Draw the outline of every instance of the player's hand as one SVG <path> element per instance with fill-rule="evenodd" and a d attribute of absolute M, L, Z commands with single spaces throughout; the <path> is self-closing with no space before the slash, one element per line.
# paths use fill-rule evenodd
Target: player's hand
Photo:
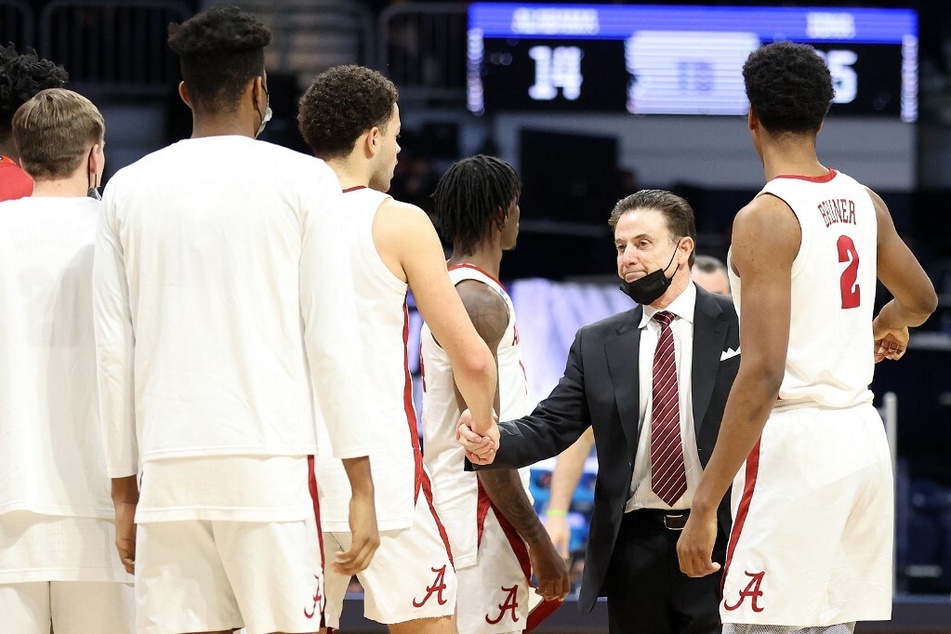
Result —
<path fill-rule="evenodd" d="M 459 423 L 464 424 L 474 433 L 482 437 L 492 439 L 496 448 L 498 447 L 500 435 L 498 427 L 498 414 L 493 410 L 491 413 L 491 419 L 480 424 L 475 418 L 470 409 L 465 409 L 460 416 Z"/>
<path fill-rule="evenodd" d="M 874 355 L 875 364 L 885 360 L 898 360 L 905 354 L 910 335 L 907 327 L 898 328 L 890 327 L 882 322 L 877 316 L 873 321 Z"/>
<path fill-rule="evenodd" d="M 715 510 L 710 514 L 705 514 L 698 512 L 692 511 L 677 543 L 677 552 L 681 571 L 689 577 L 702 577 L 716 572 L 722 568 L 720 564 L 712 561 L 712 553 L 717 534 L 717 519 Z"/>
<path fill-rule="evenodd" d="M 467 408 L 462 414 L 459 420 L 456 437 L 464 449 L 467 458 L 474 464 L 482 465 L 489 464 L 494 461 L 496 451 L 499 444 L 499 435 L 497 423 L 493 423 L 489 435 L 483 436 L 471 430 L 472 417 L 470 412 Z"/>
<path fill-rule="evenodd" d="M 557 515 L 549 515 L 545 514 L 544 525 L 554 547 L 558 553 L 562 558 L 567 560 L 570 556 L 569 547 L 571 532 L 566 516 L 561 514 Z"/>
<path fill-rule="evenodd" d="M 337 552 L 332 566 L 337 573 L 350 576 L 357 574 L 367 568 L 380 543 L 373 494 L 366 495 L 352 494 L 349 509 L 349 522 L 352 539 L 350 549 L 345 552 Z"/>
<path fill-rule="evenodd" d="M 136 502 L 115 502 L 115 528 L 116 534 L 115 543 L 122 565 L 129 574 L 134 574 L 135 569 L 136 543 L 136 528 L 134 520 L 136 508 Z"/>
<path fill-rule="evenodd" d="M 549 542 L 544 541 L 538 544 L 530 546 L 529 553 L 533 571 L 537 580 L 536 593 L 546 600 L 552 600 L 563 601 L 571 590 L 571 586 L 566 562 Z"/>

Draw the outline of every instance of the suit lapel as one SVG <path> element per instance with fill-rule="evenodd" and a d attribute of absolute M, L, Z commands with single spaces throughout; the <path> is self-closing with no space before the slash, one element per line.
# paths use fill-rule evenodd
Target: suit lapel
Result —
<path fill-rule="evenodd" d="M 636 449 L 638 437 L 639 402 L 638 360 L 639 356 L 640 332 L 639 324 L 643 313 L 642 307 L 638 306 L 630 312 L 630 320 L 618 329 L 616 336 L 605 341 L 605 350 L 608 366 L 621 426 L 624 432 L 629 450 L 629 455 L 633 456 Z"/>
<path fill-rule="evenodd" d="M 728 330 L 728 324 L 721 319 L 722 310 L 713 297 L 698 287 L 694 319 L 692 386 L 693 410 L 695 434 L 699 435 L 706 411 L 711 399 Z"/>

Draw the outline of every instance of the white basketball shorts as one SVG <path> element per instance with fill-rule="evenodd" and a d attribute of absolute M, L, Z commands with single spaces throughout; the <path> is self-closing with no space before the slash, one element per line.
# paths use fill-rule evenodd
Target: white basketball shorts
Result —
<path fill-rule="evenodd" d="M 324 601 L 321 551 L 316 516 L 308 516 L 306 520 L 274 523 L 258 522 L 188 520 L 139 524 L 137 531 L 136 574 L 136 620 L 138 633 L 157 634 L 247 628 L 247 634 L 262 634 L 270 632 L 315 632 L 320 628 Z"/>
<path fill-rule="evenodd" d="M 532 570 L 527 546 L 510 523 L 491 506 L 480 486 L 478 503 L 477 526 L 472 527 L 479 535 L 477 564 L 457 570 L 459 583 L 457 617 L 459 634 L 498 634 L 530 631 L 561 606 L 561 601 L 544 601 L 531 585 Z"/>
<path fill-rule="evenodd" d="M 881 417 L 870 403 L 834 410 L 807 406 L 779 408 L 769 417 L 759 442 L 732 484 L 734 524 L 728 547 L 720 613 L 723 623 L 763 624 L 805 627 L 889 619 L 892 608 L 894 497 L 890 455 Z"/>
<path fill-rule="evenodd" d="M 116 582 L 72 581 L 53 581 L 0 584 L 0 631 L 22 634 L 49 634 L 52 628 L 56 634 L 131 634 L 134 630 L 134 600 L 132 584 Z"/>
<path fill-rule="evenodd" d="M 368 567 L 356 576 L 364 589 L 364 613 L 367 618 L 383 624 L 395 624 L 417 619 L 441 617 L 453 614 L 456 608 L 457 582 L 446 533 L 427 495 L 421 490 L 418 495 L 412 525 L 407 529 L 380 531 L 380 545 Z M 325 532 L 324 537 L 325 558 L 328 563 L 326 573 L 326 625 L 338 629 L 344 599 L 351 578 L 334 572 L 331 566 L 335 553 L 349 550 L 352 535 L 348 532 Z"/>

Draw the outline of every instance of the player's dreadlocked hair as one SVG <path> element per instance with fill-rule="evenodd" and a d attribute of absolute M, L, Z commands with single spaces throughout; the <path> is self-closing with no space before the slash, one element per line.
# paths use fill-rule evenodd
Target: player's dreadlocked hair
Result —
<path fill-rule="evenodd" d="M 355 65 L 340 65 L 332 68 L 318 75 L 300 100 L 298 118 L 299 129 L 305 141 L 317 157 L 327 160 L 346 156 L 351 152 L 358 137 L 370 128 L 377 127 L 385 132 L 398 98 L 398 91 L 394 83 L 375 70 Z"/>
<path fill-rule="evenodd" d="M 44 89 L 61 87 L 68 81 L 68 74 L 64 68 L 48 60 L 39 58 L 34 50 L 19 54 L 12 43 L 5 46 L 0 46 L 0 141 L 6 141 L 11 136 L 13 115 L 20 106 Z"/>
<path fill-rule="evenodd" d="M 234 112 L 241 94 L 255 77 L 264 75 L 264 48 L 271 42 L 271 32 L 255 17 L 234 7 L 216 7 L 198 14 L 181 24 L 170 24 L 168 42 L 170 47 L 180 58 L 182 76 L 194 108 L 206 112 Z"/>
<path fill-rule="evenodd" d="M 441 177 L 432 196 L 435 208 L 434 223 L 441 238 L 445 245 L 461 250 L 462 254 L 471 253 L 476 244 L 485 238 L 494 222 L 498 222 L 500 211 L 506 218 L 510 204 L 519 197 L 522 185 L 520 177 L 511 165 L 495 157 L 480 154 L 457 162 Z"/>
<path fill-rule="evenodd" d="M 817 133 L 830 106 L 834 93 L 831 74 L 825 62 L 811 46 L 781 41 L 769 44 L 751 53 L 743 67 L 743 73 L 747 95 L 752 109 L 767 130 L 771 132 Z"/>

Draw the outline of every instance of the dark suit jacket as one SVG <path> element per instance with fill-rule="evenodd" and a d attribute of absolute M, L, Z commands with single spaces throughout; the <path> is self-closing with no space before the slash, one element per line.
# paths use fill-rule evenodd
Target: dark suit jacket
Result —
<path fill-rule="evenodd" d="M 602 589 L 629 494 L 638 435 L 639 385 L 637 374 L 642 307 L 638 307 L 582 328 L 578 331 L 570 350 L 564 375 L 550 395 L 528 417 L 500 423 L 500 447 L 492 467 L 521 467 L 558 454 L 575 442 L 589 425 L 593 426 L 599 467 L 580 600 L 582 612 L 590 611 Z M 739 351 L 739 331 L 737 314 L 730 298 L 711 294 L 698 287 L 694 321 L 692 384 L 693 413 L 700 461 L 705 467 L 714 447 L 727 397 L 738 370 L 739 354 L 721 359 L 728 350 Z M 728 534 L 730 526 L 729 495 L 725 497 L 718 511 L 721 530 Z"/>

